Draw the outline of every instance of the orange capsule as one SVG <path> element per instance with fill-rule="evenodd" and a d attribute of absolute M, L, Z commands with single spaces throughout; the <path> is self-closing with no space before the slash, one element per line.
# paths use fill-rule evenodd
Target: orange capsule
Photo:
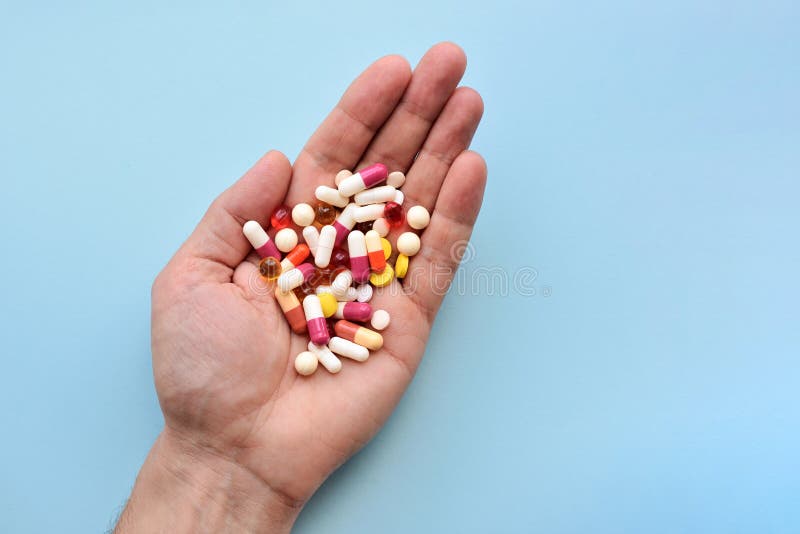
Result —
<path fill-rule="evenodd" d="M 293 291 L 285 292 L 276 287 L 275 295 L 276 299 L 284 314 L 293 332 L 297 334 L 301 334 L 307 332 L 307 324 L 304 311 L 297 296 Z"/>
<path fill-rule="evenodd" d="M 372 350 L 379 350 L 383 345 L 383 338 L 379 333 L 359 325 L 346 320 L 340 320 L 335 323 L 334 328 L 336 335 L 347 340 Z"/>
<path fill-rule="evenodd" d="M 382 272 L 386 266 L 386 260 L 380 235 L 374 230 L 370 230 L 365 234 L 366 248 L 371 270 L 374 272 Z"/>
<path fill-rule="evenodd" d="M 282 261 L 281 265 L 284 271 L 287 271 L 298 266 L 309 256 L 310 252 L 308 245 L 301 243 L 294 247 L 286 256 Z"/>

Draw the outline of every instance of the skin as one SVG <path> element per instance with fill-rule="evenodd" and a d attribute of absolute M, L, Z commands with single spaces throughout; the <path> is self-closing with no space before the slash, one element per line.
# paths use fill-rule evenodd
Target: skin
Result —
<path fill-rule="evenodd" d="M 478 92 L 458 85 L 467 64 L 463 50 L 449 42 L 431 47 L 413 71 L 403 57 L 389 55 L 374 62 L 353 82 L 292 165 L 279 151 L 268 152 L 247 173 L 213 202 L 203 219 L 154 282 L 152 290 L 152 349 L 155 383 L 166 424 L 142 468 L 115 532 L 289 532 L 300 510 L 328 475 L 368 442 L 383 425 L 408 386 L 422 358 L 433 322 L 459 261 L 456 244 L 468 240 L 480 208 L 487 174 L 483 158 L 467 149 L 482 116 L 483 104 Z M 279 205 L 309 202 L 317 184 L 333 185 L 333 177 L 340 169 L 359 169 L 376 161 L 406 173 L 404 206 L 423 205 L 431 212 L 431 223 L 422 236 L 422 251 L 412 259 L 404 293 L 398 281 L 376 292 L 371 305 L 390 312 L 392 323 L 384 333 L 384 347 L 363 363 L 344 360 L 340 374 L 329 374 L 322 366 L 310 377 L 297 376 L 293 365 L 295 356 L 306 349 L 308 337 L 292 334 L 272 294 L 257 277 L 257 259 L 241 230 L 243 223 L 254 218 L 267 228 L 270 213 Z"/>

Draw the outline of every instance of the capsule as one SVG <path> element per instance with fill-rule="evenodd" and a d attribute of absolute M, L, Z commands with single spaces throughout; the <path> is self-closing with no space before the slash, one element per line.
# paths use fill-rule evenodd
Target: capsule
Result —
<path fill-rule="evenodd" d="M 362 362 L 367 360 L 369 356 L 369 351 L 366 347 L 362 346 L 340 337 L 333 336 L 328 344 L 328 347 L 332 352 L 356 361 Z"/>
<path fill-rule="evenodd" d="M 311 341 L 318 345 L 325 345 L 330 339 L 320 300 L 317 295 L 308 295 L 303 300 L 303 308 Z"/>
<path fill-rule="evenodd" d="M 364 206 L 359 206 L 353 210 L 353 217 L 356 222 L 360 222 L 373 221 L 384 216 L 385 204 L 381 203 L 379 204 L 372 204 Z"/>
<path fill-rule="evenodd" d="M 335 246 L 340 246 L 349 233 L 353 228 L 355 222 L 353 215 L 354 210 L 359 206 L 350 202 L 339 215 L 338 218 L 334 221 L 333 225 L 336 230 Z"/>
<path fill-rule="evenodd" d="M 294 268 L 284 272 L 278 277 L 277 282 L 278 286 L 282 291 L 287 292 L 292 290 L 298 287 L 308 280 L 314 275 L 315 269 L 313 265 L 309 263 L 303 263 Z"/>
<path fill-rule="evenodd" d="M 338 188 L 339 194 L 344 197 L 350 197 L 359 192 L 376 185 L 386 180 L 388 176 L 388 171 L 386 166 L 380 163 L 376 163 L 361 170 L 355 174 L 344 179 L 339 183 Z"/>
<path fill-rule="evenodd" d="M 394 200 L 398 191 L 393 186 L 387 185 L 377 187 L 357 193 L 354 197 L 354 202 L 360 206 L 378 203 L 383 203 Z"/>
<path fill-rule="evenodd" d="M 345 270 L 336 275 L 336 276 L 331 283 L 331 291 L 335 297 L 344 296 L 349 288 L 351 287 L 353 280 L 352 274 L 349 270 Z"/>
<path fill-rule="evenodd" d="M 310 250 L 308 245 L 302 243 L 295 246 L 281 262 L 282 270 L 287 271 L 298 266 L 309 256 Z"/>
<path fill-rule="evenodd" d="M 385 254 L 381 237 L 378 232 L 374 230 L 370 230 L 365 235 L 366 248 L 371 270 L 375 272 L 382 272 L 386 265 L 386 261 Z"/>
<path fill-rule="evenodd" d="M 317 345 L 312 342 L 308 342 L 308 350 L 317 356 L 319 361 L 329 372 L 334 374 L 339 372 L 342 367 L 341 361 L 336 357 L 326 345 Z"/>
<path fill-rule="evenodd" d="M 243 226 L 243 233 L 255 250 L 258 255 L 262 258 L 269 257 L 280 258 L 281 254 L 273 241 L 271 241 L 268 235 L 261 225 L 256 221 L 251 220 L 246 222 Z"/>
<path fill-rule="evenodd" d="M 346 320 L 338 320 L 334 326 L 336 335 L 372 350 L 379 350 L 383 345 L 383 338 L 379 333 Z"/>
<path fill-rule="evenodd" d="M 321 185 L 315 191 L 315 195 L 317 199 L 328 204 L 341 208 L 343 208 L 347 205 L 349 201 L 348 197 L 342 196 L 338 190 L 327 186 Z"/>
<path fill-rule="evenodd" d="M 333 315 L 336 319 L 345 319 L 351 321 L 365 322 L 370 320 L 372 313 L 372 308 L 368 303 L 354 302 L 339 302 L 336 310 Z"/>
<path fill-rule="evenodd" d="M 304 334 L 307 330 L 307 325 L 304 312 L 299 300 L 293 291 L 283 292 L 276 286 L 275 295 L 276 299 L 283 312 L 292 331 L 297 334 Z"/>
<path fill-rule="evenodd" d="M 369 278 L 370 272 L 370 267 L 367 252 L 365 238 L 363 233 L 359 231 L 352 231 L 348 237 L 348 244 L 350 256 L 350 263 L 353 280 L 359 283 L 363 283 Z"/>
<path fill-rule="evenodd" d="M 319 232 L 317 228 L 313 226 L 307 226 L 303 229 L 302 233 L 311 254 L 316 256 L 316 250 L 319 238 Z"/>
<path fill-rule="evenodd" d="M 327 267 L 330 262 L 331 255 L 334 245 L 336 235 L 336 231 L 334 227 L 330 225 L 327 225 L 322 227 L 316 249 L 315 258 L 315 263 L 318 267 L 323 268 Z"/>
<path fill-rule="evenodd" d="M 388 201 L 392 201 L 400 205 L 402 205 L 404 201 L 405 197 L 403 192 L 399 190 L 397 190 L 394 197 L 391 199 L 386 200 Z"/>

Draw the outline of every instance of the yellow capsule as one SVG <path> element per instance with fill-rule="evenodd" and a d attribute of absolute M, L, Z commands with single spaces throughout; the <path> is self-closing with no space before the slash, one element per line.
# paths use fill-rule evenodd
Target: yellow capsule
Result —
<path fill-rule="evenodd" d="M 382 237 L 381 242 L 384 254 L 384 258 L 388 260 L 391 255 L 392 251 L 391 243 L 387 239 Z"/>
<path fill-rule="evenodd" d="M 333 316 L 336 312 L 338 307 L 338 303 L 335 296 L 330 293 L 321 293 L 317 295 L 319 299 L 322 308 L 323 316 L 326 318 Z"/>
<path fill-rule="evenodd" d="M 388 263 L 385 268 L 382 272 L 378 273 L 372 273 L 369 279 L 371 284 L 376 287 L 383 287 L 389 284 L 392 280 L 394 276 L 394 272 L 392 268 Z"/>
<path fill-rule="evenodd" d="M 409 261 L 409 257 L 403 254 L 399 254 L 396 261 L 395 265 L 395 269 L 397 278 L 404 278 L 407 273 Z"/>

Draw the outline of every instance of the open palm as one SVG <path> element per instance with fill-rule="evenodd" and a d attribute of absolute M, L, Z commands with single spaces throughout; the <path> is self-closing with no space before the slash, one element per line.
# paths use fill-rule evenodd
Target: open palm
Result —
<path fill-rule="evenodd" d="M 370 439 L 384 423 L 406 389 L 422 357 L 430 330 L 443 296 L 443 278 L 449 280 L 458 265 L 452 246 L 468 239 L 481 204 L 487 171 L 481 156 L 467 150 L 484 110 L 481 98 L 473 89 L 457 87 L 467 63 L 461 49 L 445 42 L 430 49 L 412 73 L 406 60 L 390 55 L 375 62 L 352 83 L 336 107 L 309 140 L 293 166 L 279 152 L 270 152 L 214 202 L 197 228 L 159 276 L 153 287 L 152 345 L 156 385 L 168 430 L 246 468 L 287 501 L 303 503 L 330 473 Z M 384 333 L 385 345 L 362 364 L 345 360 L 342 371 L 335 376 L 321 369 L 309 377 L 298 376 L 293 368 L 294 357 L 306 348 L 308 337 L 292 334 L 272 294 L 257 277 L 256 259 L 240 228 L 251 218 L 265 225 L 272 210 L 282 203 L 311 202 L 316 185 L 332 185 L 334 173 L 342 169 L 357 169 L 377 161 L 407 173 L 405 206 L 424 205 L 433 215 L 422 237 L 422 251 L 411 260 L 411 276 L 404 283 L 413 285 L 413 291 L 402 292 L 397 283 L 377 292 L 371 303 L 390 312 L 393 322 Z"/>

